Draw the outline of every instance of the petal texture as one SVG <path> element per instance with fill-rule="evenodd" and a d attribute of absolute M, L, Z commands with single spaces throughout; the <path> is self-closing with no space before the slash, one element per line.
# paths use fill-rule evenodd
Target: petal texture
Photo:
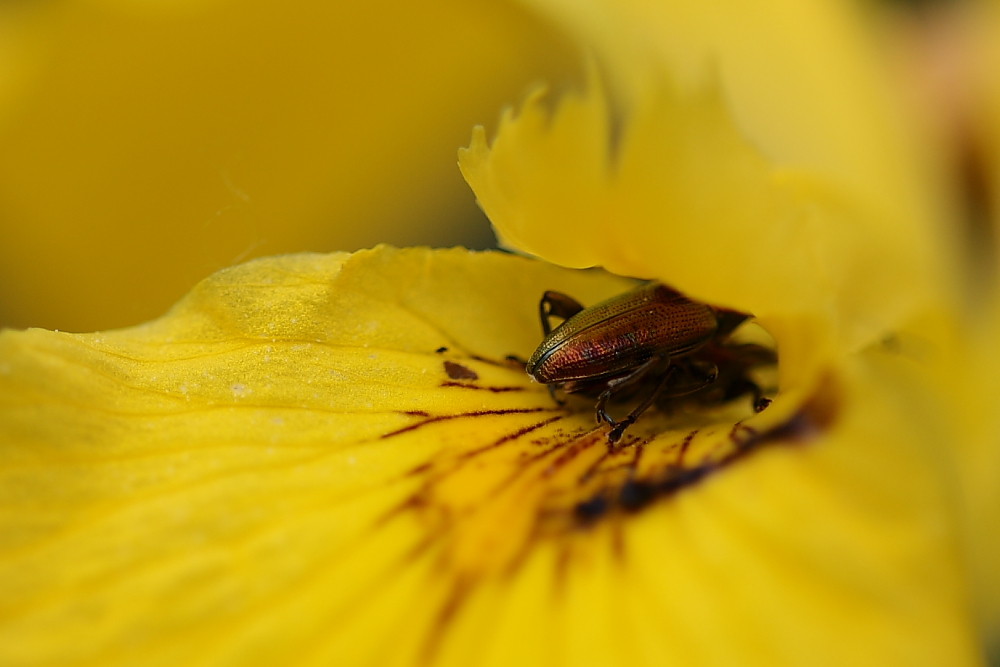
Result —
<path fill-rule="evenodd" d="M 779 662 L 974 663 L 952 517 L 938 473 L 922 447 L 923 425 L 885 398 L 905 374 L 905 364 L 884 351 L 862 368 L 843 368 L 810 395 L 788 391 L 758 416 L 736 404 L 705 412 L 662 412 L 641 420 L 618 448 L 609 448 L 588 404 L 559 407 L 507 355 L 526 356 L 537 343 L 536 300 L 542 289 L 559 289 L 589 303 L 626 289 L 630 282 L 598 273 L 570 272 L 509 255 L 382 248 L 353 255 L 299 255 L 252 262 L 207 279 L 163 319 L 132 329 L 81 336 L 35 330 L 4 333 L 0 345 L 0 659 L 5 664 L 267 664 L 291 658 L 303 664 L 586 664 L 682 662 L 764 664 Z"/>

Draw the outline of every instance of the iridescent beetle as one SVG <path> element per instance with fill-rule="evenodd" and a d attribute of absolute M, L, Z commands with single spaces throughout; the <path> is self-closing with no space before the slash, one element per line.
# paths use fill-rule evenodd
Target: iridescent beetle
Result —
<path fill-rule="evenodd" d="M 608 441 L 615 444 L 631 424 L 658 399 L 683 396 L 688 400 L 706 404 L 719 404 L 750 393 L 756 412 L 770 404 L 748 373 L 755 368 L 777 362 L 771 349 L 751 343 L 738 344 L 728 340 L 730 334 L 751 316 L 741 312 L 713 307 L 687 298 L 662 284 L 651 282 L 587 308 L 563 293 L 547 291 L 538 305 L 545 338 L 528 360 L 525 371 L 535 380 L 548 385 L 555 398 L 555 389 L 597 397 L 596 421 L 609 423 Z M 639 402 L 625 418 L 617 421 L 607 413 L 608 400 L 635 396 Z M 553 330 L 551 323 L 552 316 L 565 319 Z"/>

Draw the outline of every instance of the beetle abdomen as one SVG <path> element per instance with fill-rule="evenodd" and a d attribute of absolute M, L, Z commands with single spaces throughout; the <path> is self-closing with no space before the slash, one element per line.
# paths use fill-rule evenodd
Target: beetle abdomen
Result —
<path fill-rule="evenodd" d="M 713 310 L 705 304 L 692 301 L 660 284 L 650 283 L 579 312 L 552 331 L 535 351 L 527 365 L 527 371 L 537 381 L 548 384 L 574 380 L 612 377 L 627 372 L 654 356 L 681 357 L 694 352 L 712 338 L 717 329 L 717 319 Z"/>

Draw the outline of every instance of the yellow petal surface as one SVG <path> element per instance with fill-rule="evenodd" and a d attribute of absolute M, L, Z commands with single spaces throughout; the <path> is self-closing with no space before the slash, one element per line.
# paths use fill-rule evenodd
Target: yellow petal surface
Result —
<path fill-rule="evenodd" d="M 851 348 L 866 343 L 942 288 L 929 280 L 939 274 L 911 242 L 920 234 L 898 235 L 848 197 L 808 175 L 774 168 L 738 131 L 715 93 L 682 94 L 668 86 L 626 123 L 614 154 L 607 131 L 610 115 L 602 90 L 592 86 L 585 94 L 564 96 L 551 116 L 541 93 L 529 98 L 517 115 L 507 114 L 492 146 L 480 129 L 459 159 L 463 172 L 505 244 L 568 266 L 601 266 L 620 274 L 655 278 L 704 299 L 754 313 L 765 321 L 781 316 L 816 317 L 829 325 L 831 334 Z"/>
<path fill-rule="evenodd" d="M 996 482 L 995 472 L 1000 470 L 1000 445 L 995 435 L 1000 429 L 1000 418 L 993 401 L 1000 393 L 1000 357 L 997 353 L 997 333 L 1000 329 L 1000 209 L 1000 84 L 997 74 L 1000 70 L 1000 6 L 996 3 L 979 3 L 963 25 L 977 39 L 966 42 L 974 49 L 970 65 L 976 81 L 977 102 L 980 113 L 977 131 L 982 139 L 987 182 L 989 186 L 989 219 L 974 221 L 985 225 L 985 242 L 978 248 L 977 258 L 983 261 L 988 275 L 992 278 L 985 289 L 991 298 L 985 321 L 977 331 L 973 345 L 958 348 L 963 351 L 971 350 L 974 358 L 960 358 L 961 368 L 972 371 L 975 376 L 973 381 L 964 385 L 965 393 L 958 401 L 972 430 L 968 437 L 977 454 L 966 461 L 972 482 L 967 487 L 969 505 L 976 514 L 969 534 L 974 546 L 975 567 L 984 581 L 979 598 L 984 608 L 985 622 L 992 632 L 993 646 L 1000 646 L 1000 572 L 994 564 L 1000 560 L 1000 532 L 992 530 L 975 530 L 978 525 L 1000 526 L 1000 486 Z M 971 242 L 978 246 L 981 238 L 975 235 Z"/>
<path fill-rule="evenodd" d="M 760 415 L 739 404 L 692 412 L 685 408 L 646 415 L 612 448 L 587 402 L 561 407 L 507 355 L 527 356 L 538 342 L 537 299 L 543 289 L 559 289 L 589 303 L 626 289 L 630 282 L 594 272 L 571 272 L 510 255 L 381 248 L 349 255 L 296 255 L 252 262 L 211 276 L 162 319 L 131 329 L 80 336 L 43 331 L 7 332 L 0 337 L 0 639 L 0 663 L 20 664 L 336 664 L 355 665 L 666 664 L 972 664 L 977 658 L 950 504 L 926 443 L 927 427 L 894 390 L 907 378 L 903 361 L 882 351 L 863 368 L 840 368 L 809 396 L 785 391 Z"/>
<path fill-rule="evenodd" d="M 992 527 L 1000 525 L 1000 487 L 996 482 L 1000 464 L 1000 417 L 995 408 L 996 397 L 1000 394 L 1000 356 L 996 352 L 997 333 L 1000 329 L 1000 303 L 994 303 L 973 319 L 964 321 L 958 327 L 953 321 L 944 325 L 938 323 L 936 340 L 949 343 L 930 351 L 925 343 L 919 347 L 928 376 L 925 380 L 944 390 L 932 409 L 937 413 L 950 415 L 955 435 L 940 442 L 942 471 L 956 479 L 954 495 L 962 510 L 967 567 L 975 576 L 976 584 L 973 591 L 984 635 L 995 656 L 1000 645 L 1000 576 L 996 564 L 1000 558 L 1000 534 Z"/>
<path fill-rule="evenodd" d="M 656 278 L 706 300 L 746 310 L 773 324 L 772 315 L 819 318 L 849 350 L 870 342 L 927 300 L 942 299 L 952 285 L 949 271 L 953 238 L 940 225 L 941 193 L 926 176 L 932 169 L 891 112 L 900 110 L 878 91 L 873 59 L 865 60 L 856 27 L 829 4 L 774 2 L 773 12 L 728 7 L 710 13 L 679 3 L 662 12 L 594 3 L 568 22 L 585 44 L 594 44 L 604 80 L 593 74 L 585 90 L 548 100 L 541 91 L 528 98 L 516 113 L 507 112 L 492 143 L 479 130 L 460 158 L 463 173 L 506 244 L 566 266 L 602 266 L 616 273 Z M 685 80 L 684 67 L 656 47 L 689 28 L 693 35 L 708 31 L 689 57 L 719 63 L 717 72 L 709 66 L 692 82 Z M 759 55 L 749 56 L 749 44 L 764 45 Z M 610 94 L 624 81 L 629 93 Z"/>
<path fill-rule="evenodd" d="M 560 77 L 570 68 L 564 42 L 526 9 L 511 2 L 445 0 L 429 4 L 383 0 L 352 6 L 308 0 L 286 8 L 258 0 L 88 0 L 66 3 L 4 3 L 0 8 L 0 309 L 0 326 L 33 326 L 85 332 L 126 325 L 156 317 L 208 273 L 253 257 L 308 249 L 351 250 L 380 243 L 492 245 L 493 239 L 454 167 L 454 149 L 466 140 L 469 126 L 494 119 L 498 106 L 517 96 L 537 77 Z"/>
<path fill-rule="evenodd" d="M 781 165 L 793 165 L 815 171 L 871 201 L 887 205 L 890 213 L 907 209 L 908 227 L 928 225 L 932 211 L 926 209 L 929 192 L 920 192 L 921 170 L 931 166 L 913 161 L 923 148 L 912 144 L 917 117 L 900 112 L 900 93 L 878 58 L 879 45 L 870 41 L 868 17 L 854 5 L 830 0 L 803 3 L 792 0 L 770 0 L 752 5 L 726 0 L 707 6 L 694 0 L 677 0 L 667 3 L 552 0 L 531 0 L 530 5 L 555 17 L 555 21 L 606 64 L 609 83 L 626 108 L 648 96 L 659 79 L 665 76 L 686 88 L 703 86 L 706 81 L 718 83 L 741 129 L 772 159 Z"/>

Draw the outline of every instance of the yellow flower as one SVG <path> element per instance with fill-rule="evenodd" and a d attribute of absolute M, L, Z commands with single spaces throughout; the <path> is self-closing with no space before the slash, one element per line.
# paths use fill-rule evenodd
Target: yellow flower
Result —
<path fill-rule="evenodd" d="M 987 327 L 963 330 L 948 200 L 923 148 L 891 120 L 842 6 L 774 1 L 774 15 L 707 16 L 678 2 L 671 16 L 629 6 L 551 2 L 551 14 L 597 53 L 586 90 L 549 100 L 538 92 L 505 118 L 491 146 L 479 130 L 460 163 L 479 200 L 508 244 L 571 267 L 601 265 L 620 274 L 666 281 L 698 299 L 758 316 L 733 337 L 776 344 L 780 363 L 755 375 L 774 403 L 756 414 L 746 400 L 670 398 L 643 415 L 613 447 L 586 398 L 561 405 L 520 364 L 540 342 L 537 303 L 544 289 L 560 291 L 588 305 L 632 288 L 634 280 L 596 271 L 577 271 L 510 254 L 381 247 L 352 254 L 304 254 L 252 261 L 209 277 L 161 319 L 130 329 L 82 335 L 36 330 L 0 333 L 0 645 L 2 664 L 545 664 L 976 664 L 995 639 L 996 578 L 987 567 L 991 539 L 975 537 L 997 518 L 987 476 L 974 464 L 996 461 L 996 423 L 962 411 L 982 404 L 996 364 Z M 817 99 L 821 70 L 839 107 Z"/>
<path fill-rule="evenodd" d="M 40 326 L 78 331 L 121 326 L 156 316 L 207 273 L 253 257 L 303 249 L 352 249 L 380 243 L 490 244 L 488 226 L 468 224 L 478 213 L 453 164 L 455 147 L 466 140 L 471 124 L 494 118 L 497 106 L 522 93 L 527 79 L 557 76 L 571 68 L 560 38 L 523 8 L 508 2 L 367 3 L 346 10 L 337 3 L 305 0 L 280 8 L 259 0 L 169 0 L 151 3 L 122 0 L 87 0 L 73 3 L 5 3 L 0 14 L 0 326 Z"/>
<path fill-rule="evenodd" d="M 855 372 L 887 371 L 885 353 L 920 363 L 885 386 L 884 395 L 907 397 L 895 410 L 933 412 L 914 436 L 895 435 L 941 468 L 941 482 L 962 509 L 953 521 L 955 548 L 964 548 L 962 566 L 977 572 L 968 585 L 989 643 L 997 628 L 998 580 L 990 565 L 1000 552 L 988 526 L 1000 519 L 994 484 L 982 478 L 999 467 L 995 419 L 968 408 L 995 394 L 994 353 L 997 307 L 994 284 L 963 295 L 962 280 L 977 274 L 975 261 L 995 265 L 995 246 L 972 257 L 961 253 L 963 227 L 997 223 L 964 219 L 965 181 L 949 182 L 951 135 L 929 131 L 921 114 L 899 114 L 901 90 L 886 79 L 872 76 L 874 57 L 855 58 L 865 46 L 852 18 L 828 3 L 776 2 L 772 7 L 795 31 L 765 29 L 773 14 L 734 6 L 705 26 L 699 9 L 679 2 L 647 11 L 596 4 L 575 13 L 558 2 L 541 3 L 577 28 L 611 66 L 610 85 L 592 73 L 585 92 L 550 103 L 540 90 L 516 114 L 508 111 L 492 146 L 479 130 L 460 162 L 484 209 L 509 245 L 570 266 L 603 266 L 620 273 L 655 278 L 712 302 L 751 311 L 774 337 L 780 354 L 782 396 L 798 391 L 804 396 L 833 381 L 842 411 L 863 413 L 851 438 L 870 442 L 875 423 L 888 419 L 884 411 L 864 402 Z M 973 148 L 996 156 L 994 115 L 972 134 Z M 552 221 L 571 218 L 572 234 Z M 975 88 L 995 97 L 994 82 Z M 678 32 L 685 49 L 675 52 L 672 39 Z M 813 44 L 809 49 L 788 48 L 792 42 Z M 848 55 L 832 65 L 829 54 Z M 978 34 L 973 44 L 992 43 Z M 606 98 L 604 85 L 618 93 Z"/>
<path fill-rule="evenodd" d="M 619 450 L 611 450 L 589 411 L 563 411 L 506 356 L 527 354 L 537 340 L 533 298 L 542 284 L 590 301 L 623 290 L 623 281 L 598 274 L 576 273 L 507 255 L 380 249 L 348 256 L 304 255 L 252 262 L 209 278 L 165 318 L 138 328 L 83 336 L 36 331 L 3 335 L 3 529 L 1 657 L 4 664 L 143 661 L 272 662 L 290 654 L 311 663 L 408 663 L 432 657 L 444 663 L 579 662 L 619 659 L 797 659 L 822 647 L 835 660 L 867 656 L 941 660 L 970 655 L 959 581 L 940 480 L 916 444 L 926 436 L 893 410 L 874 426 L 855 405 L 878 404 L 885 379 L 863 377 L 830 424 L 791 421 L 781 402 L 738 427 L 651 415 L 635 426 Z M 842 642 L 849 627 L 865 641 Z"/>

